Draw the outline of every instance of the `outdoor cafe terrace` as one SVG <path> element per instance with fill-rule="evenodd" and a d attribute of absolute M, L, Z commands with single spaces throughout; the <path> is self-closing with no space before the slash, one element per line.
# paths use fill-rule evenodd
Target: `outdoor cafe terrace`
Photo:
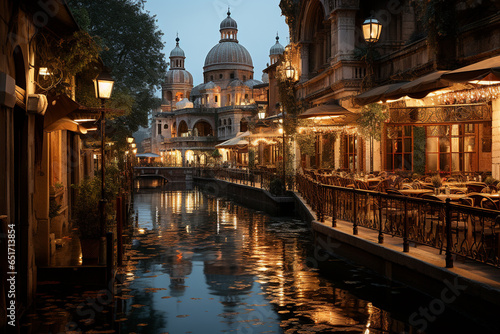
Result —
<path fill-rule="evenodd" d="M 318 221 L 336 228 L 350 226 L 352 235 L 359 235 L 361 230 L 370 231 L 370 235 L 380 244 L 386 244 L 387 240 L 400 239 L 399 247 L 404 253 L 413 252 L 409 249 L 430 249 L 441 267 L 453 268 L 455 262 L 484 264 L 497 272 L 500 267 L 500 194 L 497 189 L 498 181 L 486 183 L 472 177 L 460 176 L 440 179 L 441 185 L 436 178 L 427 177 L 417 180 L 406 179 L 383 172 L 378 175 L 355 176 L 345 173 L 320 173 L 316 170 L 307 170 L 287 179 L 288 190 L 296 190 L 298 196 L 315 213 Z M 265 171 L 251 172 L 237 169 L 219 168 L 197 169 L 196 176 L 213 178 L 270 190 L 271 180 L 283 176 Z"/>

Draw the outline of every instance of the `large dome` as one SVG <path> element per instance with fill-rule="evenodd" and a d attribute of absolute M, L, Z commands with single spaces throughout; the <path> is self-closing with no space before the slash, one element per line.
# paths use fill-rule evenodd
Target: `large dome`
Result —
<path fill-rule="evenodd" d="M 228 16 L 222 21 L 220 25 L 221 39 L 218 44 L 213 47 L 206 56 L 204 68 L 204 72 L 222 70 L 240 70 L 253 71 L 253 64 L 251 56 L 247 49 L 238 43 L 237 36 L 237 24 L 235 20 L 230 17 L 230 13 L 228 10 Z"/>
<path fill-rule="evenodd" d="M 191 74 L 187 71 L 182 69 L 170 69 L 166 74 L 165 83 L 168 84 L 184 84 L 193 85 L 193 78 Z"/>
<path fill-rule="evenodd" d="M 225 68 L 211 68 L 214 67 L 219 67 L 225 65 L 238 65 L 251 68 L 248 70 L 253 70 L 253 63 L 250 54 L 246 48 L 240 44 L 236 42 L 230 42 L 222 42 L 214 46 L 209 52 L 206 57 L 205 62 L 205 70 L 209 70 L 207 67 L 211 67 L 210 70 L 220 69 L 227 69 Z"/>

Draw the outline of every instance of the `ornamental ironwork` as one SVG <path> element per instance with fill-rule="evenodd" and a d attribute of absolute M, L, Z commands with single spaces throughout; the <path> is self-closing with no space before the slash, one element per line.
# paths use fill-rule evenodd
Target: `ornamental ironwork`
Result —
<path fill-rule="evenodd" d="M 492 109 L 491 104 L 482 103 L 484 104 L 471 104 L 449 105 L 422 107 L 410 107 L 390 108 L 389 110 L 390 114 L 389 123 L 421 123 L 431 124 L 442 123 L 455 123 L 477 121 L 492 121 Z"/>

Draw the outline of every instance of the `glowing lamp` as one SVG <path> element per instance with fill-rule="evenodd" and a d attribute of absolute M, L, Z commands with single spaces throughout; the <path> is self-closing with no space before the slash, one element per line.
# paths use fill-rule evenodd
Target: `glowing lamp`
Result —
<path fill-rule="evenodd" d="M 99 76 L 95 79 L 93 80 L 94 84 L 96 98 L 101 99 L 109 99 L 111 95 L 113 89 L 114 83 L 114 81 L 109 72 L 106 68 L 99 74 Z"/>
<path fill-rule="evenodd" d="M 363 23 L 362 27 L 363 31 L 363 36 L 366 42 L 369 43 L 374 43 L 378 42 L 381 34 L 382 26 L 382 24 L 376 19 L 371 17 L 367 19 Z"/>
<path fill-rule="evenodd" d="M 287 79 L 291 80 L 295 78 L 295 69 L 290 65 L 288 65 L 285 70 L 285 75 Z"/>
<path fill-rule="evenodd" d="M 260 119 L 264 119 L 266 115 L 266 113 L 264 109 L 260 109 L 258 112 L 258 118 Z"/>

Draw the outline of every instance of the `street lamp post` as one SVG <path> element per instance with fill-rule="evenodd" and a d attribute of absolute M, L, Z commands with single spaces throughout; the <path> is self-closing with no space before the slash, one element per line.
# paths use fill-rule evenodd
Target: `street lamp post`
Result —
<path fill-rule="evenodd" d="M 282 116 L 282 130 L 283 152 L 283 181 L 284 189 L 287 190 L 286 173 L 286 137 L 285 133 L 286 129 L 285 124 L 286 124 L 285 111 L 283 107 L 281 112 Z M 289 62 L 285 69 L 285 76 L 289 84 L 292 84 L 294 79 L 295 79 L 295 70 L 291 64 Z"/>
<path fill-rule="evenodd" d="M 367 44 L 367 52 L 366 59 L 368 70 L 368 81 L 370 87 L 374 81 L 373 60 L 373 48 L 374 44 L 378 42 L 380 38 L 382 28 L 382 24 L 376 19 L 371 17 L 364 21 L 362 28 L 363 34 L 364 39 Z M 370 173 L 373 173 L 373 136 L 371 133 L 370 138 Z"/>
<path fill-rule="evenodd" d="M 105 207 L 106 203 L 105 194 L 105 101 L 110 98 L 112 90 L 113 90 L 114 82 L 108 70 L 104 69 L 94 81 L 94 86 L 95 90 L 96 98 L 100 99 L 101 103 L 101 198 L 99 203 L 100 223 L 100 230 L 102 236 L 104 236 L 105 228 Z"/>

